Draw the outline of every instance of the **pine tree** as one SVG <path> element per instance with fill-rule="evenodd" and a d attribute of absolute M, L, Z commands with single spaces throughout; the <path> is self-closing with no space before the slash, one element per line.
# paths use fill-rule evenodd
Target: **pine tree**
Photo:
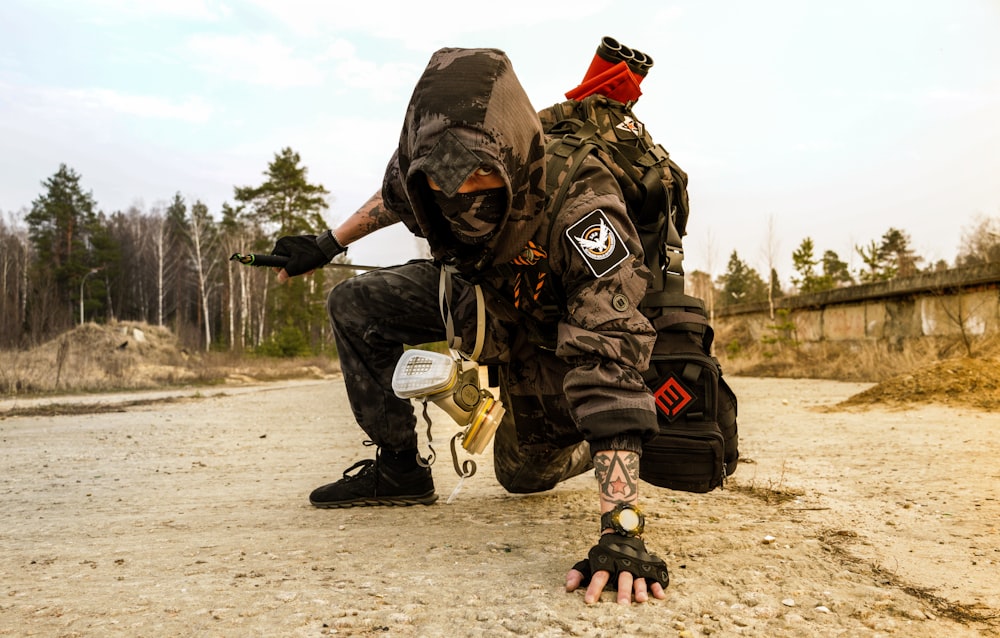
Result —
<path fill-rule="evenodd" d="M 816 267 L 819 263 L 814 254 L 814 243 L 810 237 L 805 237 L 798 248 L 794 251 L 792 255 L 794 269 L 798 275 L 791 278 L 792 283 L 798 287 L 800 293 L 805 294 L 816 292 L 822 289 L 822 280 L 816 272 Z"/>
<path fill-rule="evenodd" d="M 836 252 L 831 250 L 826 250 L 823 255 L 822 260 L 822 266 L 823 274 L 830 284 L 831 288 L 835 287 L 852 285 L 854 281 L 853 277 L 850 273 L 847 263 L 841 260 Z"/>
<path fill-rule="evenodd" d="M 742 303 L 766 302 L 768 297 L 767 285 L 758 273 L 739 258 L 738 253 L 734 250 L 729 259 L 727 270 L 720 278 L 721 290 L 720 306 L 725 307 Z"/>
<path fill-rule="evenodd" d="M 235 187 L 235 199 L 239 204 L 238 210 L 256 226 L 262 227 L 272 241 L 286 235 L 314 234 L 327 227 L 321 212 L 328 207 L 326 198 L 329 193 L 322 185 L 310 184 L 307 179 L 308 169 L 300 165 L 301 157 L 289 147 L 276 154 L 265 173 L 267 180 L 256 187 Z M 268 352 L 283 355 L 295 355 L 322 350 L 325 345 L 328 321 L 325 312 L 325 275 L 322 269 L 308 277 L 295 277 L 268 296 L 268 308 L 271 317 Z"/>
<path fill-rule="evenodd" d="M 885 279 L 881 266 L 881 262 L 878 245 L 874 240 L 863 246 L 856 246 L 855 250 L 861 258 L 865 268 L 859 271 L 859 278 L 861 282 L 866 283 L 876 282 Z"/>
<path fill-rule="evenodd" d="M 35 249 L 34 274 L 32 278 L 40 288 L 36 297 L 44 296 L 49 298 L 38 310 L 46 315 L 37 325 L 45 332 L 61 329 L 72 323 L 74 306 L 79 300 L 79 290 L 84 281 L 100 264 L 95 263 L 92 254 L 91 234 L 96 224 L 96 204 L 91 193 L 85 193 L 80 184 L 80 175 L 62 163 L 57 172 L 42 183 L 46 191 L 32 202 L 32 208 L 25 218 L 29 231 L 29 238 Z"/>
<path fill-rule="evenodd" d="M 858 274 L 862 282 L 886 281 L 898 277 L 912 276 L 918 273 L 918 265 L 924 259 L 916 255 L 910 246 L 910 237 L 906 232 L 891 227 L 882 237 L 880 244 L 873 241 L 863 247 L 859 246 L 855 248 L 865 264 L 865 269 Z"/>
<path fill-rule="evenodd" d="M 85 308 L 91 308 L 92 312 L 103 311 L 105 320 L 113 321 L 116 315 L 115 308 L 116 301 L 113 292 L 116 286 L 121 290 L 123 274 L 121 270 L 122 256 L 122 246 L 114 236 L 112 230 L 112 220 L 102 213 L 98 214 L 91 224 L 88 233 L 92 263 L 96 264 L 97 271 L 91 280 L 99 280 L 103 285 L 90 286 L 86 291 L 84 302 Z"/>
<path fill-rule="evenodd" d="M 235 200 L 243 205 L 244 214 L 270 231 L 271 238 L 276 240 L 279 236 L 313 233 L 326 226 L 321 213 L 328 207 L 326 198 L 329 193 L 323 186 L 310 184 L 307 180 L 308 169 L 300 164 L 301 159 L 298 153 L 287 147 L 277 153 L 264 174 L 268 179 L 257 187 L 235 187 Z"/>
<path fill-rule="evenodd" d="M 164 262 L 162 266 L 163 272 L 158 274 L 162 282 L 163 310 L 163 318 L 171 317 L 173 321 L 173 329 L 176 334 L 181 335 L 183 325 L 199 321 L 196 305 L 190 303 L 193 293 L 189 294 L 194 279 L 192 262 L 188 258 L 188 246 L 187 239 L 190 232 L 186 200 L 177 192 L 165 210 Z"/>
<path fill-rule="evenodd" d="M 885 278 L 913 276 L 918 273 L 918 263 L 924 259 L 917 256 L 910 246 L 911 241 L 909 235 L 904 231 L 894 228 L 889 228 L 883 236 L 879 250 L 879 255 L 886 271 L 892 274 Z"/>

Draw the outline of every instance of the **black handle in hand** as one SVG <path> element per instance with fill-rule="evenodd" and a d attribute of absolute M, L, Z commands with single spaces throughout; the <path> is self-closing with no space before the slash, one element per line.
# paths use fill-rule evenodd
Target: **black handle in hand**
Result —
<path fill-rule="evenodd" d="M 289 257 L 278 255 L 250 254 L 235 253 L 230 258 L 231 261 L 237 261 L 243 264 L 247 265 L 263 267 L 283 267 L 289 262 Z"/>
<path fill-rule="evenodd" d="M 283 267 L 289 262 L 289 257 L 278 255 L 252 254 L 234 253 L 230 258 L 231 261 L 236 261 L 245 265 L 263 267 Z M 380 269 L 381 266 L 360 265 L 348 263 L 343 263 L 331 262 L 328 266 L 358 271 L 368 271 Z"/>

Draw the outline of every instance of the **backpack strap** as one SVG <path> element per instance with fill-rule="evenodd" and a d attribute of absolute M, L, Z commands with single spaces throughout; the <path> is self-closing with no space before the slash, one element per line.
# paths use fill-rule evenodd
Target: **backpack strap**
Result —
<path fill-rule="evenodd" d="M 595 151 L 598 146 L 598 128 L 593 122 L 570 119 L 560 123 L 571 125 L 576 129 L 571 132 L 566 132 L 551 141 L 548 147 L 550 161 L 546 167 L 547 193 L 556 193 L 550 199 L 549 211 L 559 211 L 565 201 L 570 186 L 573 182 L 577 171 L 587 155 Z M 569 158 L 573 159 L 569 172 L 565 171 Z M 551 231 L 551 216 L 549 216 L 549 223 Z M 552 134 L 559 135 L 556 130 Z"/>
<path fill-rule="evenodd" d="M 714 337 L 714 330 L 703 315 L 697 313 L 685 311 L 676 311 L 672 312 L 666 312 L 651 322 L 658 333 L 667 330 L 690 332 L 702 336 L 702 345 L 706 354 L 710 353 Z"/>
<path fill-rule="evenodd" d="M 554 193 L 550 210 L 558 211 L 564 203 L 570 186 L 586 155 L 602 150 L 633 180 L 641 186 L 641 192 L 631 196 L 623 191 L 642 244 L 645 262 L 655 279 L 642 305 L 654 307 L 665 305 L 658 300 L 658 294 L 684 294 L 683 250 L 681 238 L 675 223 L 676 207 L 671 207 L 666 187 L 663 180 L 671 165 L 669 154 L 662 145 L 657 144 L 637 157 L 630 157 L 623 149 L 607 142 L 600 134 L 599 128 L 593 121 L 568 118 L 552 128 L 550 134 L 555 136 L 549 146 L 551 160 L 546 168 L 548 192 Z M 643 167 L 643 172 L 635 171 L 634 166 Z"/>

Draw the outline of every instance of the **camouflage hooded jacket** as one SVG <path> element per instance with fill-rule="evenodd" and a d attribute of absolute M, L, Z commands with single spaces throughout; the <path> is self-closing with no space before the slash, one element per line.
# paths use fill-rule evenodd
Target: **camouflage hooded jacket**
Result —
<path fill-rule="evenodd" d="M 428 240 L 434 258 L 445 263 L 457 263 L 460 273 L 483 282 L 506 301 L 488 298 L 489 340 L 480 361 L 503 363 L 519 372 L 508 377 L 507 393 L 515 404 L 519 395 L 535 396 L 546 406 L 553 397 L 564 397 L 572 420 L 593 447 L 615 441 L 615 447 L 636 449 L 656 432 L 655 408 L 640 373 L 647 368 L 656 332 L 638 308 L 649 281 L 640 246 L 613 176 L 598 161 L 582 166 L 560 211 L 549 210 L 546 183 L 545 139 L 539 118 L 504 53 L 493 49 L 442 49 L 434 54 L 412 94 L 396 152 L 387 169 L 382 191 L 384 205 L 401 219 L 413 233 Z M 455 241 L 428 191 L 428 175 L 449 196 L 480 166 L 492 167 L 502 177 L 507 189 L 507 209 L 490 241 L 472 248 Z M 522 330 L 523 311 L 548 320 L 531 293 L 542 286 L 537 260 L 544 258 L 566 301 L 558 322 L 555 352 L 533 346 Z M 521 295 L 522 285 L 531 292 Z"/>

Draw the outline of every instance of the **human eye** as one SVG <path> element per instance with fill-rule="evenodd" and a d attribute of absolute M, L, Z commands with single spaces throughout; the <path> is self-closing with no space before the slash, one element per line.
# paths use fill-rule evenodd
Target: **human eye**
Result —
<path fill-rule="evenodd" d="M 491 175 L 496 171 L 493 167 L 484 165 L 476 169 L 474 173 L 475 176 L 484 177 Z"/>

